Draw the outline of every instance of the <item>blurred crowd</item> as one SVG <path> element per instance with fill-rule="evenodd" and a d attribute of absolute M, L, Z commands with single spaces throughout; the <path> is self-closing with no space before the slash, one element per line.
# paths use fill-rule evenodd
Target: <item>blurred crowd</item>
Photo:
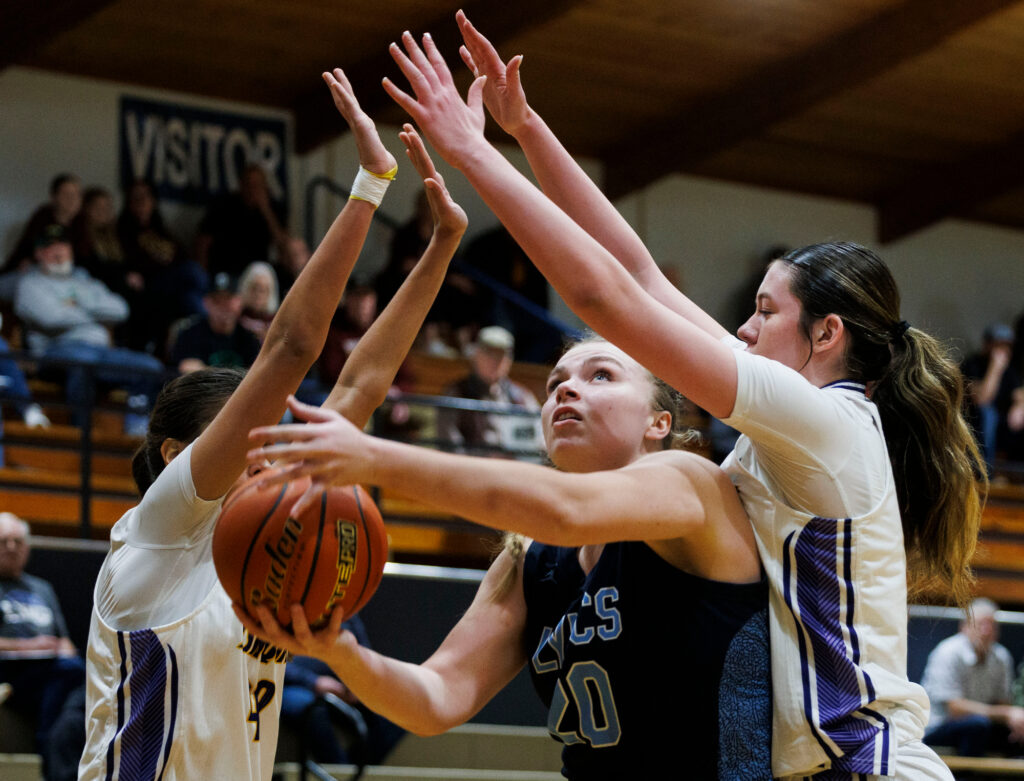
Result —
<path fill-rule="evenodd" d="M 209 201 L 194 236 L 186 239 L 175 234 L 163 215 L 155 188 L 145 180 L 132 181 L 121 197 L 103 187 L 85 186 L 74 174 L 62 173 L 51 180 L 48 199 L 28 216 L 0 269 L 0 312 L 3 316 L 0 364 L 7 415 L 14 409 L 30 425 L 48 425 L 50 421 L 30 396 L 25 378 L 8 351 L 21 349 L 45 367 L 44 378 L 61 382 L 71 410 L 81 409 L 96 387 L 122 389 L 128 398 L 125 433 L 142 434 L 150 401 L 167 377 L 207 366 L 249 366 L 283 297 L 311 255 L 306 242 L 289 230 L 286 210 L 271 199 L 265 171 L 254 163 L 243 170 L 237 190 Z M 472 399 L 537 409 L 535 395 L 510 383 L 507 374 L 512 361 L 553 362 L 563 339 L 547 317 L 548 285 L 505 231 L 499 228 L 470 241 L 450 270 L 415 347 L 421 354 L 466 359 L 469 383 L 449 388 Z M 398 288 L 429 241 L 432 225 L 425 198 L 420 196 L 413 217 L 393 233 L 388 257 L 377 260 L 378 274 L 353 278 L 339 304 L 323 354 L 300 392 L 308 401 L 325 397 L 351 350 Z M 535 442 L 534 433 L 481 420 L 472 434 L 464 432 L 466 416 L 446 416 L 443 429 L 457 447 L 503 445 L 505 439 Z M 488 380 L 480 381 L 480 363 L 499 352 Z M 406 370 L 399 374 L 395 388 L 411 389 L 415 381 Z"/>

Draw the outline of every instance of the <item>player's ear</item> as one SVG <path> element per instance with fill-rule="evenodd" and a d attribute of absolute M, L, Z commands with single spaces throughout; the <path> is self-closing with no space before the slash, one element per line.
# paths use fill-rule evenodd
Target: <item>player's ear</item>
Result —
<path fill-rule="evenodd" d="M 658 441 L 663 440 L 671 433 L 672 423 L 672 417 L 671 413 L 665 410 L 660 410 L 655 412 L 652 420 L 644 436 L 645 439 Z"/>
<path fill-rule="evenodd" d="M 840 316 L 833 314 L 829 314 L 814 323 L 812 330 L 812 349 L 819 352 L 832 349 L 839 346 L 845 334 L 845 325 Z"/>
<path fill-rule="evenodd" d="M 160 446 L 160 452 L 164 462 L 165 466 L 185 448 L 185 443 L 173 438 L 166 438 Z"/>

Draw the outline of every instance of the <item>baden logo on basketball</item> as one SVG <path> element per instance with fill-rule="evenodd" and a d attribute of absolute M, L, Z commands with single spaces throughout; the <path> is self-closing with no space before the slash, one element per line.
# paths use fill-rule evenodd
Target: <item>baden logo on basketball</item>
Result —
<path fill-rule="evenodd" d="M 311 487 L 309 477 L 278 484 L 265 484 L 273 469 L 254 476 L 229 495 L 224 504 L 213 537 L 213 557 L 219 579 L 228 595 L 252 614 L 260 603 L 269 607 L 280 625 L 290 626 L 292 605 L 300 603 L 311 626 L 318 629 L 327 623 L 333 610 L 340 607 L 347 618 L 356 614 L 373 595 L 382 577 L 388 548 L 386 532 L 378 508 L 361 486 L 327 487 L 296 518 L 290 515 L 296 501 Z"/>
<path fill-rule="evenodd" d="M 270 558 L 270 566 L 262 591 L 258 588 L 254 588 L 250 595 L 250 603 L 257 604 L 267 601 L 275 611 L 278 609 L 281 595 L 283 591 L 284 582 L 288 572 L 289 564 L 298 544 L 302 530 L 302 524 L 290 517 L 286 520 L 282 533 L 273 547 L 267 542 L 264 546 L 264 550 Z"/>

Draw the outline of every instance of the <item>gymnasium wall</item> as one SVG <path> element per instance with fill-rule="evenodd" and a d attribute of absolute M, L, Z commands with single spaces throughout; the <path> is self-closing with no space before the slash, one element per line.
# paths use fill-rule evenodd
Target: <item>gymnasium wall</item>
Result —
<path fill-rule="evenodd" d="M 374 647 L 384 653 L 412 663 L 422 662 L 435 650 L 468 607 L 478 586 L 472 571 L 389 565 L 379 590 L 361 614 Z M 86 647 L 92 605 L 93 585 L 106 551 L 105 543 L 37 537 L 27 570 L 52 582 L 62 606 L 73 642 L 82 650 Z M 908 674 L 911 680 L 920 681 L 929 652 L 941 640 L 957 632 L 962 613 L 951 607 L 911 606 L 908 627 Z M 480 723 L 535 725 L 545 724 L 546 715 L 525 669 L 471 721 Z M 1001 641 L 1010 651 L 1017 663 L 1024 662 L 1024 612 L 1001 611 L 998 616 L 1001 628 Z"/>
<path fill-rule="evenodd" d="M 874 246 L 874 213 L 868 206 L 684 176 L 670 176 L 617 204 L 649 245 L 654 257 L 689 295 L 725 321 L 733 320 L 734 298 L 757 268 L 763 251 L 774 245 L 796 246 L 823 240 L 848 239 Z M 21 68 L 0 72 L 0 149 L 0 251 L 9 252 L 17 230 L 34 207 L 46 198 L 47 181 L 57 172 L 68 170 L 78 173 L 85 183 L 115 188 L 117 100 L 123 94 L 179 101 L 188 105 L 278 117 L 283 114 L 254 107 Z M 986 323 L 994 319 L 1013 320 L 1024 308 L 1024 232 L 953 220 L 948 220 L 880 250 L 892 267 L 903 292 L 905 318 L 971 350 Z M 325 174 L 347 185 L 355 169 L 352 138 L 346 137 L 290 162 L 292 230 L 303 231 L 303 187 L 313 177 Z M 449 186 L 470 217 L 470 236 L 494 224 L 494 218 L 462 178 L 441 166 Z M 411 213 L 419 181 L 406 166 L 381 210 L 401 222 Z M 357 273 L 372 274 L 384 259 L 387 232 L 377 230 L 357 267 Z M 340 205 L 335 199 L 321 194 L 314 202 L 316 233 L 320 235 Z M 169 209 L 170 221 L 184 237 L 190 235 L 199 217 L 197 209 Z M 390 148 L 398 154 L 397 128 L 381 128 Z M 552 305 L 556 314 L 576 324 L 559 300 Z M 523 167 L 522 155 L 506 147 L 515 165 Z M 598 176 L 601 167 L 587 160 L 587 171 Z"/>

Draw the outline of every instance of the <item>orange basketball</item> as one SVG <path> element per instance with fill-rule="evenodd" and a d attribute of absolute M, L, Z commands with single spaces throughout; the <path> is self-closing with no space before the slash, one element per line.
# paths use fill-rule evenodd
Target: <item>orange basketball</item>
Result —
<path fill-rule="evenodd" d="M 310 485 L 309 477 L 278 485 L 259 487 L 258 482 L 268 476 L 265 470 L 231 492 L 225 501 L 213 535 L 212 552 L 218 577 L 229 596 L 248 610 L 261 603 L 269 606 L 282 626 L 291 625 L 290 605 L 301 602 L 311 626 L 318 629 L 326 624 L 334 607 L 342 606 L 346 619 L 356 614 L 369 600 L 380 583 L 388 549 L 386 533 L 379 510 L 365 490 L 358 486 L 332 487 L 320 493 L 320 501 L 310 506 L 299 518 L 289 517 L 292 506 Z"/>

